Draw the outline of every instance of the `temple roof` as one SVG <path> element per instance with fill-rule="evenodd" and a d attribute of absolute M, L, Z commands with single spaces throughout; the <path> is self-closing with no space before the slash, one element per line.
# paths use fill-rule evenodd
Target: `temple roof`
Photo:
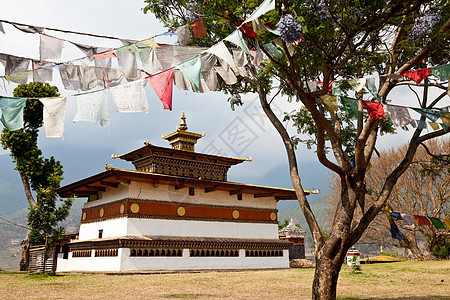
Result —
<path fill-rule="evenodd" d="M 62 187 L 58 190 L 58 194 L 63 198 L 72 196 L 83 197 L 87 197 L 100 191 L 104 191 L 108 188 L 117 188 L 121 182 L 128 183 L 132 181 L 144 182 L 156 184 L 164 184 L 174 186 L 176 190 L 187 187 L 203 189 L 207 192 L 218 191 L 228 191 L 230 195 L 243 194 L 253 194 L 255 198 L 268 197 L 275 197 L 276 200 L 292 200 L 297 199 L 294 189 L 290 189 L 270 187 L 232 182 L 190 178 L 138 171 L 113 168 L 108 167 L 107 171 L 94 175 Z M 305 191 L 306 195 L 310 195 L 310 191 Z"/>
<path fill-rule="evenodd" d="M 153 145 L 145 141 L 145 146 L 125 154 L 119 155 L 112 155 L 113 159 L 119 158 L 128 161 L 132 162 L 150 155 L 161 155 L 188 160 L 192 160 L 197 161 L 230 165 L 230 166 L 239 164 L 245 161 L 251 161 L 251 158 L 237 158 L 220 156 L 208 154 L 194 152 L 162 147 Z"/>

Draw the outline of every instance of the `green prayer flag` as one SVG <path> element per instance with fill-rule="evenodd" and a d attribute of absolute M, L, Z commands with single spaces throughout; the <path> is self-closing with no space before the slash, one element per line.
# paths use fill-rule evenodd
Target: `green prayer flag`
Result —
<path fill-rule="evenodd" d="M 342 103 L 346 112 L 348 118 L 357 118 L 358 114 L 358 100 L 356 99 L 343 96 L 338 96 Z"/>
<path fill-rule="evenodd" d="M 370 78 L 366 78 L 366 81 L 365 86 L 368 91 L 376 98 L 378 99 L 382 98 L 378 95 L 378 92 L 375 85 L 375 77 L 368 77 Z"/>
<path fill-rule="evenodd" d="M 123 52 L 127 51 L 128 52 L 134 53 L 138 52 L 142 52 L 141 51 L 136 45 L 137 44 L 129 44 L 131 45 L 127 45 L 116 49 L 115 50 Z"/>
<path fill-rule="evenodd" d="M 251 53 L 248 47 L 243 38 L 242 33 L 240 30 L 235 30 L 235 31 L 225 38 L 224 40 L 228 41 L 236 45 L 246 52 L 247 54 L 251 55 Z"/>
<path fill-rule="evenodd" d="M 431 75 L 432 75 L 443 81 L 447 80 L 450 76 L 450 64 L 446 64 L 446 65 L 431 67 Z"/>
<path fill-rule="evenodd" d="M 6 128 L 10 131 L 15 131 L 23 128 L 23 113 L 27 98 L 5 97 L 0 97 L 0 108 L 2 112 L 2 116 L 1 116 L 0 120 Z"/>
<path fill-rule="evenodd" d="M 265 43 L 261 45 L 274 57 L 277 58 L 281 58 L 283 55 L 284 54 L 280 51 L 278 49 L 273 43 L 269 42 L 270 43 Z"/>
<path fill-rule="evenodd" d="M 340 95 L 341 93 L 341 87 L 342 81 L 338 80 L 340 81 L 334 81 L 332 84 L 332 92 L 330 92 L 334 95 Z"/>
<path fill-rule="evenodd" d="M 446 225 L 438 218 L 432 217 L 428 217 L 428 218 L 437 229 L 447 229 Z"/>
<path fill-rule="evenodd" d="M 177 66 L 176 65 L 176 69 L 178 69 L 191 81 L 194 86 L 195 90 L 195 92 L 198 92 L 200 87 L 200 80 L 201 64 L 201 60 L 200 55 L 196 55 L 196 56 L 184 62 Z"/>
<path fill-rule="evenodd" d="M 445 132 L 447 132 L 449 128 L 445 123 L 439 123 Z"/>

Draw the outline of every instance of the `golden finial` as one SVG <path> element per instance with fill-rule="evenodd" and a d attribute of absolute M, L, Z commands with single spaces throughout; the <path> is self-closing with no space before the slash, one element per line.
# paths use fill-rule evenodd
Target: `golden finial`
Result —
<path fill-rule="evenodd" d="M 185 113 L 183 112 L 181 119 L 181 121 L 180 126 L 176 129 L 179 130 L 186 131 L 188 128 L 186 121 Z"/>
<path fill-rule="evenodd" d="M 112 168 L 112 166 L 107 164 L 106 162 L 105 166 L 105 170 L 111 170 Z"/>

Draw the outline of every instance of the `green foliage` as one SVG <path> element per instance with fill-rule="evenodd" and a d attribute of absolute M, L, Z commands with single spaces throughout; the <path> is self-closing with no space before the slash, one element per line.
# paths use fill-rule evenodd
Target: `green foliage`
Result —
<path fill-rule="evenodd" d="M 432 255 L 437 258 L 440 259 L 448 259 L 450 256 L 450 240 L 444 236 L 438 241 L 432 251 Z"/>
<path fill-rule="evenodd" d="M 30 238 L 33 243 L 41 244 L 45 242 L 47 236 L 51 236 L 55 239 L 61 236 L 64 229 L 57 227 L 57 223 L 65 219 L 69 212 L 72 201 L 71 199 L 66 199 L 58 209 L 57 204 L 57 196 L 56 192 L 60 185 L 63 173 L 62 166 L 53 156 L 49 158 L 44 158 L 41 151 L 38 147 L 38 132 L 43 123 L 43 105 L 35 98 L 51 97 L 55 97 L 59 96 L 57 87 L 48 84 L 36 83 L 31 83 L 18 85 L 14 90 L 14 97 L 23 97 L 28 98 L 24 112 L 24 129 L 11 132 L 4 127 L 0 140 L 3 149 L 9 150 L 13 161 L 17 165 L 15 169 L 27 179 L 32 190 L 36 192 L 36 207 L 30 207 L 30 211 L 28 217 L 28 224 L 31 229 L 31 234 Z"/>
<path fill-rule="evenodd" d="M 357 256 L 353 256 L 352 260 L 352 264 L 351 266 L 352 270 L 351 273 L 354 274 L 361 274 L 362 272 L 362 267 L 359 265 L 357 265 L 357 261 L 358 257 Z"/>

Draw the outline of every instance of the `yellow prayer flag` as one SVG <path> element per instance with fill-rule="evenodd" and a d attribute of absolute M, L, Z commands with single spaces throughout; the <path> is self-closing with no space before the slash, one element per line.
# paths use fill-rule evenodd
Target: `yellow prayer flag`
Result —
<path fill-rule="evenodd" d="M 337 96 L 335 95 L 331 95 L 327 94 L 319 97 L 323 103 L 327 110 L 333 113 L 336 113 L 338 109 Z"/>
<path fill-rule="evenodd" d="M 30 77 L 32 77 L 34 71 L 32 70 L 27 70 L 29 71 L 18 72 L 20 73 L 15 73 L 3 76 L 8 80 L 8 82 L 12 81 L 13 82 L 20 83 L 27 80 Z"/>
<path fill-rule="evenodd" d="M 433 122 L 429 122 L 430 125 L 433 129 L 435 131 L 439 130 L 439 128 L 440 128 L 438 123 Z"/>
<path fill-rule="evenodd" d="M 443 219 L 443 221 L 446 225 L 448 228 L 449 230 L 450 228 L 450 219 Z"/>
<path fill-rule="evenodd" d="M 155 41 L 153 37 L 149 38 L 148 38 L 138 42 L 135 44 L 139 44 L 140 43 L 152 48 L 160 47 L 159 46 Z"/>
<path fill-rule="evenodd" d="M 443 122 L 444 123 L 448 126 L 450 127 L 450 112 L 447 113 L 440 117 Z"/>

